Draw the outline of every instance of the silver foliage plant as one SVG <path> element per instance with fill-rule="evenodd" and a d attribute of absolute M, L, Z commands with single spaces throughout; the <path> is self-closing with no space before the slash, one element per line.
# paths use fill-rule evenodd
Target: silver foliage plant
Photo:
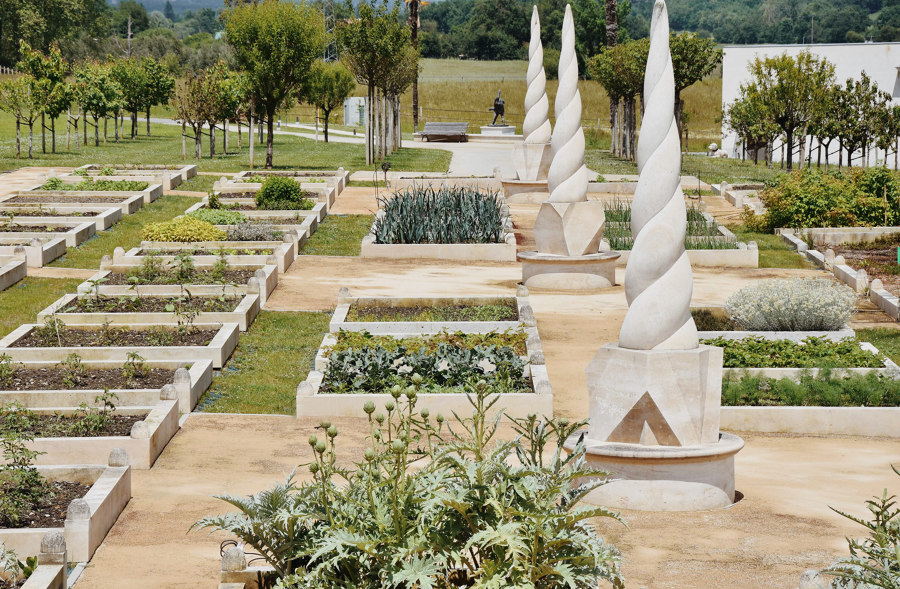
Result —
<path fill-rule="evenodd" d="M 309 437 L 314 459 L 308 466 L 314 480 L 297 484 L 293 475 L 273 488 L 249 497 L 220 496 L 240 511 L 201 519 L 196 526 L 227 531 L 258 552 L 277 571 L 267 583 L 280 589 L 319 588 L 401 589 L 502 588 L 597 588 L 600 580 L 615 588 L 625 587 L 619 568 L 619 552 L 598 535 L 593 518 L 621 519 L 613 511 L 580 505 L 586 494 L 605 482 L 607 474 L 587 467 L 582 442 L 569 454 L 562 443 L 587 423 L 562 419 L 544 420 L 535 416 L 509 420 L 517 438 L 506 442 L 494 439 L 504 415 L 494 409 L 485 385 L 474 385 L 470 398 L 474 409 L 472 418 L 456 418 L 454 424 L 415 406 L 422 378 L 412 375 L 413 386 L 391 388 L 393 399 L 379 413 L 370 401 L 365 407 L 369 430 L 361 461 L 348 468 L 336 461 L 337 428 L 328 422 L 320 424 L 321 434 Z"/>
<path fill-rule="evenodd" d="M 829 279 L 817 278 L 760 280 L 739 290 L 726 301 L 726 311 L 731 319 L 743 329 L 753 331 L 826 331 L 839 330 L 845 327 L 856 308 L 857 294 L 853 289 Z"/>

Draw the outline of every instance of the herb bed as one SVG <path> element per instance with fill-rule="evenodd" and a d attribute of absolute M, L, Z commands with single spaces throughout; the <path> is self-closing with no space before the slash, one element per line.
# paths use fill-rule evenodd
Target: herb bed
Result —
<path fill-rule="evenodd" d="M 414 305 L 410 306 L 352 305 L 345 320 L 352 322 L 426 322 L 449 321 L 514 321 L 518 319 L 518 309 L 515 300 L 508 300 L 489 305 L 454 305 L 450 304 L 437 306 Z"/>
<path fill-rule="evenodd" d="M 885 360 L 883 356 L 861 348 L 859 342 L 849 338 L 837 342 L 821 337 L 807 337 L 801 343 L 788 340 L 769 340 L 753 336 L 738 340 L 719 338 L 701 340 L 702 344 L 724 348 L 724 368 L 885 368 Z"/>
<path fill-rule="evenodd" d="M 197 269 L 187 282 L 180 279 L 174 270 L 165 270 L 159 275 L 152 277 L 141 276 L 137 271 L 128 273 L 112 272 L 107 275 L 107 280 L 102 284 L 116 286 L 137 284 L 142 285 L 172 285 L 185 284 L 185 289 L 190 290 L 190 284 L 203 285 L 209 284 L 214 285 L 245 284 L 255 275 L 255 270 L 225 270 L 220 277 L 215 277 L 211 271 Z"/>

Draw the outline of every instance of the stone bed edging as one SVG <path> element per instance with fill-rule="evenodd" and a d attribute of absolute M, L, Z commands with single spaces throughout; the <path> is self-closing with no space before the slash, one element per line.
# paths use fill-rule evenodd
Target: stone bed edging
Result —
<path fill-rule="evenodd" d="M 245 170 L 240 172 L 233 176 L 233 180 L 237 180 L 253 176 L 281 176 L 295 179 L 300 178 L 321 178 L 325 179 L 326 183 L 334 187 L 336 192 L 335 196 L 339 196 L 341 192 L 345 189 L 350 181 L 350 172 L 342 167 L 337 168 L 339 169 L 333 171 L 329 170 L 300 170 L 286 171 L 283 173 L 269 173 L 265 170 Z M 225 182 L 229 184 L 234 184 L 228 188 L 236 188 L 240 186 L 255 185 L 262 185 L 258 183 L 230 182 L 226 177 Z"/>
<path fill-rule="evenodd" d="M 149 368 L 175 369 L 173 382 L 160 388 L 130 389 L 110 389 L 110 393 L 115 393 L 118 397 L 117 405 L 121 407 L 145 406 L 155 403 L 160 399 L 177 400 L 180 413 L 190 413 L 198 402 L 201 395 L 208 389 L 212 382 L 212 360 L 167 361 L 149 360 L 144 363 Z M 0 404 L 17 401 L 30 408 L 67 407 L 75 407 L 83 403 L 93 405 L 94 398 L 105 391 L 98 389 L 57 389 L 59 390 L 9 391 L 0 390 Z M 85 369 L 108 368 L 121 369 L 122 363 L 106 361 L 82 360 Z M 23 363 L 23 368 L 45 368 L 57 366 L 55 362 L 28 361 Z"/>
<path fill-rule="evenodd" d="M 796 407 L 792 406 L 764 407 L 722 406 L 720 427 L 724 430 L 744 432 L 804 434 L 808 435 L 870 436 L 900 438 L 900 407 Z"/>
<path fill-rule="evenodd" d="M 86 164 L 74 169 L 87 171 L 88 175 L 95 178 L 114 179 L 133 176 L 152 177 L 155 183 L 163 184 L 163 190 L 170 190 L 198 175 L 198 166 L 193 164 L 180 166 L 176 165 L 172 166 L 166 165 L 159 166 L 151 165 L 143 165 L 135 167 L 130 167 L 118 165 L 112 166 L 104 166 L 100 164 Z M 115 173 L 111 176 L 100 176 L 99 172 L 106 167 L 112 167 Z M 81 177 L 74 173 L 70 175 Z M 97 172 L 95 175 L 90 172 Z"/>
<path fill-rule="evenodd" d="M 260 308 L 263 309 L 266 301 L 278 284 L 279 276 L 277 266 L 273 263 L 257 268 L 246 285 L 189 285 L 190 292 L 196 296 L 207 296 L 257 294 L 260 296 Z M 180 296 L 184 294 L 182 289 L 178 284 L 168 285 L 139 285 L 135 287 L 127 285 L 115 285 L 93 284 L 110 274 L 113 270 L 101 270 L 77 287 L 77 293 L 96 294 L 103 296 Z"/>
<path fill-rule="evenodd" d="M 66 213 L 85 213 L 80 216 L 76 215 L 66 216 L 37 216 L 19 217 L 23 219 L 48 224 L 64 223 L 69 224 L 78 224 L 91 221 L 95 224 L 95 230 L 99 232 L 108 229 L 121 220 L 123 213 L 121 207 L 106 207 L 102 206 L 94 207 L 83 207 L 79 208 L 64 206 L 43 207 L 47 212 Z M 11 215 L 15 217 L 18 211 L 25 210 L 34 211 L 34 208 L 4 206 L 0 202 L 0 216 Z"/>
<path fill-rule="evenodd" d="M 31 239 L 54 238 L 59 238 L 64 240 L 67 247 L 76 247 L 88 239 L 94 236 L 96 232 L 96 224 L 92 222 L 77 221 L 73 222 L 59 221 L 54 221 L 52 224 L 58 227 L 63 227 L 68 228 L 64 231 L 27 231 L 9 232 L 9 234 L 24 240 Z M 30 218 L 14 221 L 18 225 L 26 226 L 37 225 L 48 225 L 43 221 L 39 221 Z"/>
<path fill-rule="evenodd" d="M 809 244 L 794 233 L 793 229 L 779 229 L 775 231 L 786 243 L 822 269 L 831 273 L 840 281 L 855 289 L 859 293 L 867 296 L 877 307 L 894 320 L 900 320 L 900 299 L 885 289 L 881 281 L 877 279 L 869 282 L 868 275 L 863 269 L 857 270 L 846 264 L 843 256 L 834 256 L 834 252 L 829 249 L 824 254 L 814 249 L 810 249 Z M 844 234 L 855 232 L 857 228 L 832 228 L 843 230 Z M 873 228 L 859 228 L 858 232 L 867 233 Z"/>
<path fill-rule="evenodd" d="M 9 261 L 0 267 L 0 291 L 3 291 L 25 278 L 27 274 L 27 265 L 24 259 Z"/>
<path fill-rule="evenodd" d="M 40 206 L 51 207 L 56 206 L 65 207 L 88 206 L 93 207 L 104 206 L 120 208 L 123 215 L 133 214 L 142 208 L 145 203 L 145 197 L 143 193 L 111 191 L 53 191 L 31 190 L 27 191 L 14 192 L 0 198 L 0 205 L 5 207 L 14 206 L 31 207 Z M 111 200 L 99 202 L 85 203 L 68 200 L 68 197 L 91 197 L 93 196 L 116 197 L 120 200 Z M 49 203 L 27 202 L 8 202 L 17 197 L 44 197 L 54 197 L 60 200 Z"/>
<path fill-rule="evenodd" d="M 113 325 L 136 325 L 140 324 L 155 325 L 177 326 L 181 321 L 175 312 L 86 312 L 66 313 L 59 311 L 79 299 L 92 297 L 92 294 L 66 294 L 37 314 L 37 322 L 42 323 L 54 316 L 60 319 L 65 325 L 100 325 L 106 323 Z M 259 294 L 245 294 L 232 311 L 199 311 L 192 325 L 199 327 L 230 323 L 238 323 L 241 332 L 246 332 L 260 312 Z M 197 298 L 214 298 L 209 296 L 204 297 L 190 293 Z M 190 292 L 190 287 L 186 285 L 185 290 Z M 142 298 L 160 298 L 148 296 Z"/>
<path fill-rule="evenodd" d="M 333 331 L 325 336 L 316 355 L 314 368 L 297 389 L 296 404 L 298 417 L 359 417 L 364 415 L 363 408 L 366 402 L 371 401 L 381 409 L 388 400 L 393 401 L 391 394 L 319 394 L 318 390 L 321 385 L 328 362 L 323 351 L 338 341 Z M 518 324 L 527 333 L 526 358 L 529 363 L 526 370 L 531 379 L 534 393 L 525 393 L 490 395 L 491 400 L 499 395 L 500 399 L 495 410 L 503 409 L 508 416 L 520 418 L 532 414 L 553 416 L 553 394 L 545 363 L 542 346 L 535 318 L 530 303 L 521 307 Z M 434 414 L 441 413 L 448 417 L 455 412 L 460 415 L 471 414 L 472 406 L 465 393 L 442 394 L 438 393 L 423 393 L 418 396 L 417 409 L 426 407 Z M 379 332 L 378 334 L 396 337 L 414 337 L 420 333 L 406 331 L 398 333 Z M 471 322 L 476 323 L 486 323 L 484 333 L 491 333 L 490 322 Z M 347 293 L 341 294 L 345 300 Z"/>
<path fill-rule="evenodd" d="M 0 237 L 0 258 L 25 256 L 28 267 L 39 268 L 44 266 L 64 255 L 67 249 L 65 240 L 58 238 L 48 238 L 25 240 L 27 244 L 11 245 L 19 240 L 12 238 Z"/>
<path fill-rule="evenodd" d="M 10 549 L 23 556 L 39 554 L 41 550 L 41 539 L 49 532 L 58 531 L 65 536 L 69 560 L 73 562 L 85 562 L 89 561 L 131 498 L 131 470 L 127 453 L 119 448 L 110 453 L 107 466 L 99 465 L 37 466 L 38 471 L 50 480 L 70 480 L 92 485 L 84 498 L 73 500 L 68 508 L 64 528 L 34 528 L 0 529 L 0 540 Z"/>
<path fill-rule="evenodd" d="M 147 360 L 175 361 L 210 360 L 214 368 L 222 368 L 233 352 L 238 342 L 239 326 L 235 323 L 226 323 L 221 325 L 212 340 L 206 346 L 124 346 L 70 347 L 11 347 L 13 343 L 24 337 L 32 330 L 42 326 L 35 324 L 25 324 L 18 327 L 0 341 L 0 352 L 9 355 L 13 361 L 36 361 L 61 362 L 67 358 L 69 354 L 77 354 L 84 360 L 110 361 L 124 363 L 131 352 L 139 354 Z M 154 326 L 143 324 L 123 324 L 119 327 L 143 330 Z M 86 326 L 70 326 L 69 329 L 80 329 Z"/>
<path fill-rule="evenodd" d="M 179 242 L 164 242 L 142 241 L 140 245 L 125 252 L 123 248 L 115 248 L 112 259 L 113 264 L 125 265 L 142 264 L 148 250 L 172 253 L 157 254 L 163 263 L 170 264 L 175 261 L 175 255 L 179 253 L 190 253 L 196 249 L 204 249 L 214 251 L 218 249 L 230 249 L 246 251 L 271 249 L 273 254 L 227 254 L 226 259 L 229 263 L 264 266 L 269 262 L 271 256 L 275 257 L 274 262 L 280 273 L 284 273 L 297 258 L 296 236 L 286 234 L 282 241 L 235 241 Z M 213 266 L 219 259 L 218 254 L 191 255 L 196 265 Z"/>

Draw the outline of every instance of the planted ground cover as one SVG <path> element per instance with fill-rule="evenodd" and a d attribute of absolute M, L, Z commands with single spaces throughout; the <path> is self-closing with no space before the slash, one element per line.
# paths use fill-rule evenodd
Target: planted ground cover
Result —
<path fill-rule="evenodd" d="M 145 225 L 174 217 L 196 202 L 197 198 L 182 196 L 164 195 L 152 203 L 146 204 L 134 214 L 124 216 L 117 224 L 107 231 L 100 232 L 77 248 L 69 248 L 65 256 L 52 263 L 53 266 L 61 267 L 90 269 L 98 267 L 103 256 L 109 254 L 117 247 L 122 247 L 127 250 L 140 245 L 142 231 Z"/>
<path fill-rule="evenodd" d="M 235 215 L 244 216 L 232 211 L 210 211 L 214 216 L 213 220 L 228 226 L 227 230 L 220 229 L 212 222 L 203 219 L 193 213 L 169 220 L 149 224 L 144 227 L 141 234 L 142 239 L 146 241 L 176 242 L 187 243 L 213 241 L 280 241 L 285 232 L 271 227 L 276 224 L 300 224 L 303 220 L 293 217 L 252 220 L 239 220 Z M 229 216 L 225 219 L 222 215 Z"/>
<path fill-rule="evenodd" d="M 691 205 L 687 210 L 687 229 L 685 241 L 685 249 L 737 249 L 737 240 L 731 237 L 727 237 L 719 232 L 718 223 L 709 221 L 698 207 Z M 605 205 L 606 225 L 603 236 L 609 241 L 611 249 L 622 251 L 632 250 L 633 240 L 630 224 L 631 218 L 631 203 L 623 200 L 615 200 Z"/>
<path fill-rule="evenodd" d="M 361 249 L 361 240 L 370 232 L 374 219 L 374 215 L 329 215 L 319 224 L 315 233 L 311 235 L 300 251 L 301 255 L 359 256 Z"/>
<path fill-rule="evenodd" d="M 106 325 L 94 327 L 82 326 L 75 328 L 68 327 L 51 317 L 46 323 L 31 330 L 23 337 L 12 343 L 10 347 L 16 348 L 93 347 L 129 347 L 144 346 L 157 347 L 180 346 L 207 346 L 212 340 L 219 330 L 184 327 L 180 327 L 176 329 L 156 326 L 146 330 L 137 330 Z"/>
<path fill-rule="evenodd" d="M 296 389 L 312 367 L 315 355 L 329 325 L 330 313 L 314 312 L 285 312 L 261 311 L 250 330 L 241 336 L 238 346 L 225 368 L 215 375 L 212 385 L 200 400 L 197 411 L 237 413 L 295 414 Z M 291 358 L 291 362 L 285 362 L 284 358 Z"/>
<path fill-rule="evenodd" d="M 467 187 L 440 187 L 436 189 L 430 186 L 410 188 L 389 198 L 379 197 L 379 205 L 384 213 L 376 217 L 373 229 L 376 244 L 481 244 L 504 243 L 505 224 L 502 201 L 498 193 L 486 193 Z"/>
<path fill-rule="evenodd" d="M 66 183 L 59 178 L 49 178 L 40 188 L 40 190 L 55 191 L 93 191 L 104 192 L 108 191 L 139 192 L 148 188 L 149 183 L 141 181 L 121 180 L 95 180 L 91 178 L 87 178 L 75 184 Z"/>
<path fill-rule="evenodd" d="M 229 312 L 234 310 L 241 301 L 242 297 L 227 296 L 215 297 L 200 297 L 186 296 L 182 297 L 100 296 L 90 296 L 77 299 L 74 303 L 58 310 L 59 313 L 171 313 L 176 312 L 180 314 L 211 312 Z"/>
<path fill-rule="evenodd" d="M 88 217 L 95 216 L 99 213 L 92 211 L 82 211 L 60 212 L 51 207 L 46 209 L 26 209 L 6 210 L 0 211 L 1 222 L 11 221 L 19 217 Z"/>
<path fill-rule="evenodd" d="M 882 375 L 871 373 L 863 375 L 836 376 L 826 369 L 815 376 L 808 374 L 801 375 L 798 382 L 788 379 L 775 379 L 750 375 L 743 375 L 738 379 L 723 381 L 722 400 L 723 405 L 734 406 L 807 406 L 830 407 L 900 407 L 900 382 L 890 375 Z"/>
<path fill-rule="evenodd" d="M 692 308 L 691 313 L 698 331 L 733 331 L 742 329 L 735 322 L 730 319 L 724 309 L 716 308 L 712 309 L 702 308 Z"/>
<path fill-rule="evenodd" d="M 460 321 L 513 321 L 518 319 L 518 308 L 515 299 L 509 299 L 496 304 L 486 305 L 454 305 L 432 306 L 393 306 L 377 305 L 361 307 L 356 304 L 352 305 L 345 321 L 360 322 L 396 322 L 400 321 L 419 322 Z"/>
<path fill-rule="evenodd" d="M 325 354 L 329 360 L 319 392 L 323 393 L 346 394 L 398 392 L 411 385 L 416 385 L 422 393 L 460 393 L 481 382 L 489 393 L 528 393 L 532 390 L 525 372 L 527 362 L 523 359 L 526 336 L 524 332 L 512 332 L 480 334 L 447 333 L 409 338 L 397 338 L 390 336 L 375 336 L 366 332 L 352 332 L 340 331 L 336 342 Z"/>
<path fill-rule="evenodd" d="M 825 338 L 809 337 L 800 342 L 795 342 L 788 340 L 767 340 L 757 337 L 749 337 L 739 340 L 731 340 L 723 338 L 705 339 L 700 343 L 724 348 L 724 368 L 880 368 L 884 366 L 884 357 L 861 348 L 857 339 L 848 338 L 837 342 Z"/>
<path fill-rule="evenodd" d="M 189 291 L 190 285 L 205 284 L 219 284 L 223 285 L 236 284 L 246 284 L 254 275 L 255 270 L 224 270 L 220 274 L 213 270 L 195 269 L 185 281 L 179 275 L 177 269 L 163 269 L 159 272 L 152 275 L 141 273 L 139 268 L 126 273 L 112 272 L 102 281 L 104 285 L 174 285 L 183 284 Z"/>

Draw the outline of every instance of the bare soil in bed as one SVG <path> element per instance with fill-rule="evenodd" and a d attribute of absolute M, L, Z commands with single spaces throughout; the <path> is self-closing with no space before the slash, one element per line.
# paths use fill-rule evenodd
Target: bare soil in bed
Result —
<path fill-rule="evenodd" d="M 842 255 L 849 265 L 855 269 L 865 269 L 870 279 L 880 279 L 888 290 L 895 292 L 900 290 L 900 267 L 897 263 L 897 248 L 900 244 L 900 236 L 892 236 L 891 238 L 865 244 L 844 244 L 832 247 L 836 255 Z"/>
<path fill-rule="evenodd" d="M 91 437 L 124 436 L 129 436 L 132 428 L 133 424 L 144 419 L 145 415 L 105 415 L 103 425 L 95 430 L 88 430 L 71 427 L 82 420 L 81 416 L 55 415 L 33 415 L 33 427 L 25 428 L 25 432 L 31 433 L 35 438 L 58 437 L 72 437 L 76 438 Z M 0 418 L 0 424 L 4 423 Z"/>
<path fill-rule="evenodd" d="M 133 330 L 110 327 L 109 329 L 63 329 L 57 334 L 41 334 L 41 328 L 33 329 L 24 337 L 13 343 L 11 347 L 21 348 L 36 347 L 135 347 L 150 346 L 154 347 L 177 346 L 207 346 L 216 334 L 217 330 L 196 329 L 192 331 L 168 329 L 150 330 Z"/>
<path fill-rule="evenodd" d="M 176 297 L 91 297 L 79 299 L 58 312 L 65 313 L 173 313 L 179 310 L 183 312 L 195 311 L 200 312 L 229 312 L 234 310 L 240 302 L 241 297 L 227 297 L 223 299 L 216 297 L 185 297 L 180 303 Z"/>
<path fill-rule="evenodd" d="M 244 285 L 253 277 L 255 270 L 228 270 L 223 273 L 223 280 L 214 280 L 209 272 L 205 271 L 197 271 L 193 278 L 189 283 L 185 283 L 186 289 L 189 290 L 191 285 L 226 285 L 231 284 Z M 139 285 L 175 285 L 179 283 L 174 279 L 174 274 L 164 275 L 152 280 L 140 279 Z M 131 285 L 128 274 L 114 272 L 107 275 L 106 285 Z"/>
<path fill-rule="evenodd" d="M 381 305 L 367 306 L 354 305 L 348 314 L 347 320 L 357 322 L 383 321 L 392 322 L 408 321 L 413 322 L 452 321 L 514 321 L 518 319 L 518 309 L 515 300 L 503 300 L 490 305 L 451 305 L 429 306 L 385 306 Z"/>
<path fill-rule="evenodd" d="M 59 528 L 65 525 L 66 512 L 72 500 L 84 497 L 91 487 L 79 483 L 63 481 L 47 482 L 51 492 L 45 502 L 31 510 L 25 512 L 15 528 Z M 10 528 L 9 522 L 0 519 L 0 527 Z"/>
<path fill-rule="evenodd" d="M 112 196 L 103 196 L 99 195 L 95 196 L 53 195 L 34 195 L 32 196 L 20 195 L 4 201 L 7 203 L 32 203 L 36 204 L 51 203 L 59 204 L 70 203 L 120 203 L 125 201 L 126 197 Z"/>
<path fill-rule="evenodd" d="M 69 231 L 72 227 L 45 225 L 30 225 L 8 224 L 0 223 L 0 232 L 18 233 L 19 232 L 64 232 Z"/>
<path fill-rule="evenodd" d="M 8 210 L 0 211 L 0 221 L 8 219 L 10 217 L 16 218 L 23 217 L 88 217 L 97 216 L 98 213 L 77 211 L 71 212 L 58 212 L 51 208 L 42 211 L 36 210 Z"/>
<path fill-rule="evenodd" d="M 0 389 L 19 391 L 48 390 L 96 390 L 109 389 L 113 390 L 136 389 L 157 389 L 173 382 L 174 376 L 174 370 L 158 368 L 148 368 L 145 376 L 127 379 L 120 368 L 102 369 L 86 369 L 75 384 L 63 382 L 63 373 L 58 367 L 49 367 L 32 369 L 16 368 L 11 381 L 2 385 Z"/>

